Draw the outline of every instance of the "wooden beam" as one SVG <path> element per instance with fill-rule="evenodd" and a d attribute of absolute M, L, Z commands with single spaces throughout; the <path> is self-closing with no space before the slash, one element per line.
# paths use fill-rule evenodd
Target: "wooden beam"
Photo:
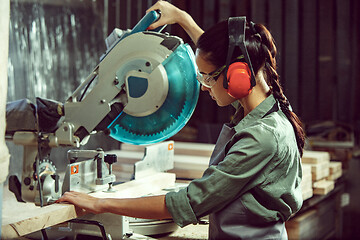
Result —
<path fill-rule="evenodd" d="M 2 220 L 2 239 L 8 239 L 15 238 L 67 221 L 77 217 L 74 205 L 69 204 L 53 204 L 42 208 L 34 205 L 33 203 L 18 203 L 12 193 L 8 191 L 4 191 L 3 213 Z M 130 181 L 113 187 L 118 191 L 111 193 L 105 193 L 101 191 L 90 194 L 91 196 L 106 198 L 131 198 L 140 197 L 149 194 L 157 194 L 161 193 L 161 190 L 173 186 L 175 182 L 175 174 L 169 173 L 160 173 L 137 180 Z"/>

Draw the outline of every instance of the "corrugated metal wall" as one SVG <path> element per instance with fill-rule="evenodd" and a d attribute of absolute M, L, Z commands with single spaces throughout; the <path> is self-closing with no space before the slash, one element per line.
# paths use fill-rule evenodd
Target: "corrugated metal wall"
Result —
<path fill-rule="evenodd" d="M 8 75 L 9 82 L 8 97 L 8 101 L 11 101 L 23 98 L 28 98 L 33 101 L 37 97 L 49 98 L 60 101 L 64 101 L 89 74 L 97 64 L 101 53 L 105 51 L 104 37 L 101 18 L 103 11 L 99 11 L 91 5 L 85 3 L 81 4 L 67 5 L 63 5 L 45 4 L 40 1 L 27 2 L 13 0 L 11 4 L 10 35 Z"/>
<path fill-rule="evenodd" d="M 36 97 L 47 98 L 64 102 L 82 81 L 88 76 L 98 63 L 100 56 L 105 52 L 103 15 L 103 3 L 87 0 L 72 1 L 16 0 L 11 0 L 10 13 L 8 81 L 8 92 L 7 101 L 12 101 L 27 98 L 34 103 Z M 9 173 L 21 176 L 23 148 L 7 141 L 11 155 Z M 119 143 L 99 134 L 92 137 L 89 143 L 84 148 L 94 149 L 101 147 L 108 150 L 113 144 L 119 149 Z M 66 153 L 69 148 L 54 148 L 51 153 L 51 159 L 60 171 L 64 170 L 67 162 Z"/>
<path fill-rule="evenodd" d="M 340 121 L 359 125 L 360 115 L 356 110 L 360 100 L 358 93 L 359 87 L 359 50 L 358 43 L 360 39 L 359 34 L 359 1 L 354 0 L 202 0 L 171 0 L 172 3 L 190 13 L 200 26 L 205 30 L 217 22 L 232 16 L 244 15 L 255 22 L 265 24 L 271 31 L 275 39 L 279 51 L 278 64 L 279 71 L 286 94 L 295 110 L 305 123 L 312 123 L 317 121 L 330 120 Z M 157 1 L 145 1 L 116 0 L 108 2 L 109 15 L 108 20 L 108 27 L 109 33 L 114 27 L 123 28 L 131 28 L 143 15 L 146 9 Z M 226 121 L 232 113 L 232 109 L 225 108 L 219 109 L 207 95 L 203 93 L 192 122 L 216 123 Z M 183 37 L 186 41 L 190 41 L 183 30 L 176 26 L 167 27 L 165 31 Z"/>

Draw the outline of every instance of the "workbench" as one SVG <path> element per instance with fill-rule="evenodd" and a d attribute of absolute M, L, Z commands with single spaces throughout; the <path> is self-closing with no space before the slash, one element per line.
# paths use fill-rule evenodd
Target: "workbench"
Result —
<path fill-rule="evenodd" d="M 17 202 L 15 196 L 4 185 L 3 204 L 2 229 L 2 239 L 7 239 L 18 238 L 37 231 L 66 222 L 72 219 L 77 218 L 77 214 L 74 206 L 70 204 L 53 204 L 42 208 L 32 203 L 25 203 Z M 158 173 L 149 177 L 145 177 L 139 180 L 135 180 L 114 186 L 117 192 L 111 193 L 96 192 L 90 195 L 98 197 L 111 197 L 124 198 L 139 197 L 151 193 L 161 193 L 162 189 L 170 187 L 169 185 L 173 185 L 175 181 L 175 174 L 171 173 Z M 190 239 L 207 239 L 207 226 L 200 225 L 199 227 L 191 226 L 181 229 L 172 235 L 164 236 L 161 239 L 181 239 L 181 236 L 190 235 L 183 238 Z M 188 238 L 192 236 L 197 236 L 193 238 Z"/>

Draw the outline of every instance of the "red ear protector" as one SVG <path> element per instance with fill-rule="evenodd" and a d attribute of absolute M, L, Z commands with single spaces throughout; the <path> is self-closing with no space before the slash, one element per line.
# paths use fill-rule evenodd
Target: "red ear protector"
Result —
<path fill-rule="evenodd" d="M 256 84 L 255 76 L 249 56 L 247 50 L 245 46 L 245 35 L 246 17 L 234 17 L 228 19 L 229 42 L 229 46 L 227 56 L 224 82 L 223 83 L 224 88 L 227 89 L 228 94 L 234 98 L 239 99 L 245 97 L 250 93 L 252 89 Z M 240 48 L 241 52 L 244 56 L 245 62 L 235 62 L 230 64 L 233 53 L 236 46 Z"/>
<path fill-rule="evenodd" d="M 244 97 L 248 95 L 251 91 L 252 87 L 250 82 L 251 76 L 250 70 L 247 64 L 243 62 L 236 62 L 231 64 L 228 68 L 227 73 L 227 77 L 228 86 L 227 91 L 229 95 L 237 99 L 243 98 Z"/>

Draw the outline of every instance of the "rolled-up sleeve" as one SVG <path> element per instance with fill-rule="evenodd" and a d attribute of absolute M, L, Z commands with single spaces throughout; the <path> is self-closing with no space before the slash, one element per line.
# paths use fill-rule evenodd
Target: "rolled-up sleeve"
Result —
<path fill-rule="evenodd" d="M 246 131 L 239 133 L 234 137 L 226 157 L 216 166 L 212 165 L 205 171 L 202 178 L 193 180 L 186 189 L 183 189 L 178 192 L 171 192 L 166 195 L 166 205 L 175 222 L 182 227 L 192 223 L 198 223 L 198 218 L 221 209 L 236 198 L 249 189 L 264 180 L 263 170 L 268 166 L 277 150 L 277 146 L 275 137 L 273 133 L 267 129 L 258 126 L 255 128 L 251 128 Z"/>
<path fill-rule="evenodd" d="M 182 227 L 192 223 L 194 224 L 198 221 L 196 216 L 194 212 L 193 211 L 188 199 L 187 193 L 187 189 L 183 189 L 178 192 L 170 192 L 166 194 L 166 205 L 176 224 Z"/>

